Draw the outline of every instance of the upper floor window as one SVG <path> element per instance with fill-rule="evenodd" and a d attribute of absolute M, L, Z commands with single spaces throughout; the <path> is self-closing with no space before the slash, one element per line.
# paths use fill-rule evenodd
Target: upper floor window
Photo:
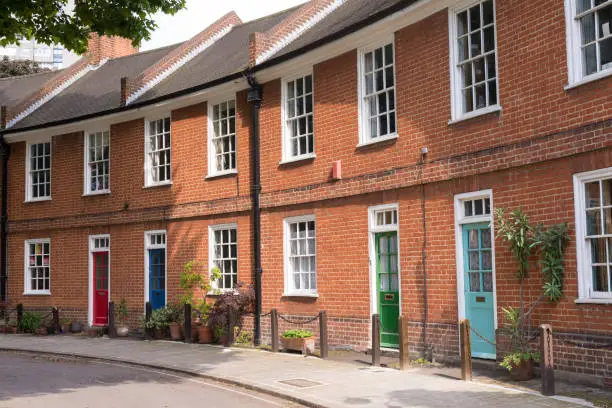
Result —
<path fill-rule="evenodd" d="M 209 176 L 222 175 L 236 172 L 236 103 L 235 99 L 230 99 L 214 104 L 210 104 L 209 113 L 209 164 Z"/>
<path fill-rule="evenodd" d="M 285 219 L 285 228 L 284 232 L 285 242 L 285 294 L 290 296 L 295 295 L 300 296 L 317 295 L 316 250 L 315 215 L 309 215 L 307 216 L 294 217 Z"/>
<path fill-rule="evenodd" d="M 595 78 L 599 75 L 604 75 L 612 73 L 612 0 L 566 0 L 566 12 L 569 38 L 568 45 L 568 57 L 570 82 L 578 82 L 589 77 Z"/>
<path fill-rule="evenodd" d="M 161 119 L 151 120 L 146 120 L 146 144 L 145 186 L 150 186 L 170 184 L 172 179 L 171 176 L 171 120 L 169 116 Z"/>
<path fill-rule="evenodd" d="M 26 201 L 32 201 L 51 199 L 51 142 L 45 142 L 43 143 L 33 143 L 28 145 L 26 165 L 27 177 L 27 184 Z"/>
<path fill-rule="evenodd" d="M 452 85 L 452 113 L 453 119 L 458 119 L 498 108 L 498 94 L 495 5 L 494 0 L 486 0 L 450 11 L 451 49 L 452 67 L 451 71 Z"/>
<path fill-rule="evenodd" d="M 24 290 L 25 294 L 50 294 L 50 239 L 25 240 L 25 253 Z"/>
<path fill-rule="evenodd" d="M 584 300 L 612 302 L 612 168 L 574 175 L 574 181 L 576 221 L 578 285 L 580 299 Z"/>
<path fill-rule="evenodd" d="M 214 289 L 227 290 L 232 290 L 237 282 L 238 274 L 237 254 L 238 250 L 237 241 L 237 227 L 235 223 L 229 225 L 221 225 L 211 226 L 209 235 L 210 243 L 210 265 L 219 269 L 220 273 L 220 278 L 213 283 Z"/>
<path fill-rule="evenodd" d="M 360 143 L 364 144 L 395 137 L 396 133 L 395 88 L 394 51 L 393 39 L 388 43 L 379 47 L 362 49 L 359 53 L 359 83 L 360 139 Z"/>
<path fill-rule="evenodd" d="M 85 194 L 93 194 L 106 193 L 110 191 L 110 131 L 101 131 L 99 132 L 88 132 L 85 136 L 85 151 L 86 157 L 85 180 Z"/>
<path fill-rule="evenodd" d="M 314 154 L 314 136 L 313 113 L 313 75 L 306 75 L 293 79 L 283 81 L 283 102 L 284 106 L 283 131 L 284 135 L 283 146 L 284 155 L 282 160 L 291 161 L 296 159 L 312 157 Z"/>

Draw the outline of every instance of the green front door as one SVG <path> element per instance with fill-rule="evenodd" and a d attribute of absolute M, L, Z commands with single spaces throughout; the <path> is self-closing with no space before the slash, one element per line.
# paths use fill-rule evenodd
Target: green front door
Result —
<path fill-rule="evenodd" d="M 399 347 L 398 321 L 399 313 L 399 300 L 398 251 L 397 232 L 386 232 L 375 234 L 376 257 L 378 308 L 381 324 L 381 336 L 380 340 L 381 346 L 395 348 Z"/>
<path fill-rule="evenodd" d="M 491 228 L 488 223 L 480 223 L 463 225 L 464 288 L 465 300 L 465 314 L 473 329 L 479 333 L 485 340 L 471 332 L 471 344 L 473 357 L 492 359 L 496 357 L 495 338 L 494 316 L 495 310 L 493 292 L 494 288 L 493 281 L 493 268 Z"/>

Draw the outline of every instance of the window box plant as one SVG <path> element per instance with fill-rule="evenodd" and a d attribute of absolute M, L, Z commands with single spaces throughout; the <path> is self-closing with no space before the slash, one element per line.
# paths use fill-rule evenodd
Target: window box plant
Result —
<path fill-rule="evenodd" d="M 314 350 L 315 342 L 315 338 L 312 332 L 308 330 L 295 329 L 286 331 L 281 335 L 281 344 L 285 350 L 299 351 L 306 355 L 312 354 Z"/>
<path fill-rule="evenodd" d="M 127 302 L 125 298 L 122 298 L 121 302 L 115 305 L 116 332 L 117 337 L 126 337 L 129 333 L 129 329 L 126 323 L 126 320 L 128 315 Z"/>

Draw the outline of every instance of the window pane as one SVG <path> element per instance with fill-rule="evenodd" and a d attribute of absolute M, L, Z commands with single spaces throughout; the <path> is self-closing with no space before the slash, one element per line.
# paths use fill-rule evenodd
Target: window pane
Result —
<path fill-rule="evenodd" d="M 592 235 L 599 235 L 602 233 L 601 222 L 601 213 L 599 209 L 594 210 L 587 210 L 587 220 L 586 218 L 587 225 L 587 235 L 591 236 Z"/>
<path fill-rule="evenodd" d="M 464 12 L 459 13 L 457 19 L 457 36 L 461 36 L 467 33 L 468 31 L 467 11 L 462 11 Z"/>
<path fill-rule="evenodd" d="M 607 266 L 593 266 L 593 290 L 599 292 L 609 292 L 609 277 L 608 273 Z"/>
<path fill-rule="evenodd" d="M 597 182 L 587 183 L 585 184 L 586 202 L 586 207 L 589 208 L 600 207 L 600 183 L 598 180 Z"/>
<path fill-rule="evenodd" d="M 592 13 L 587 15 L 580 19 L 581 32 L 582 36 L 582 45 L 588 44 L 595 41 L 595 32 L 596 34 L 595 25 L 595 15 L 596 14 Z"/>
<path fill-rule="evenodd" d="M 464 210 L 465 216 L 471 216 L 473 215 L 472 208 L 472 201 L 465 201 L 464 204 Z"/>
<path fill-rule="evenodd" d="M 480 275 L 479 271 L 474 273 L 468 273 L 469 277 L 470 291 L 473 292 L 480 292 Z"/>
<path fill-rule="evenodd" d="M 491 0 L 490 0 L 483 3 L 483 8 L 482 12 L 483 16 L 483 25 L 485 26 L 493 23 L 494 21 L 493 1 Z"/>
<path fill-rule="evenodd" d="M 596 44 L 591 44 L 583 49 L 583 60 L 585 75 L 589 75 L 597 72 L 597 61 L 596 48 Z"/>
<path fill-rule="evenodd" d="M 603 264 L 607 263 L 606 245 L 607 239 L 605 238 L 600 238 L 596 239 L 590 239 L 591 247 L 591 264 Z"/>
<path fill-rule="evenodd" d="M 591 8 L 591 0 L 576 0 L 577 4 L 577 12 L 580 13 L 581 13 Z"/>
<path fill-rule="evenodd" d="M 600 42 L 600 49 L 601 69 L 604 70 L 612 68 L 612 36 L 607 39 Z M 611 26 L 612 26 L 612 23 L 606 23 Z"/>
<path fill-rule="evenodd" d="M 477 5 L 469 9 L 470 21 L 470 31 L 472 31 L 476 30 L 480 28 L 480 5 Z"/>

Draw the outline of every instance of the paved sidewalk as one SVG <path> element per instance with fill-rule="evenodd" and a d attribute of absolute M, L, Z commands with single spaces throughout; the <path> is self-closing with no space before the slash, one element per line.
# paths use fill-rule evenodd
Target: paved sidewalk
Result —
<path fill-rule="evenodd" d="M 236 348 L 226 349 L 216 346 L 194 345 L 163 341 L 139 341 L 71 336 L 36 337 L 29 335 L 10 335 L 0 334 L 0 350 L 17 350 L 55 353 L 119 361 L 182 371 L 230 382 L 238 383 L 262 391 L 294 398 L 309 405 L 333 408 L 346 407 L 470 407 L 482 406 L 503 408 L 508 407 L 547 407 L 560 408 L 580 406 L 578 401 L 566 401 L 491 385 L 464 382 L 448 378 L 422 375 L 412 371 L 401 371 L 385 368 L 362 367 L 341 362 L 325 361 L 315 357 L 306 358 L 297 355 Z"/>

